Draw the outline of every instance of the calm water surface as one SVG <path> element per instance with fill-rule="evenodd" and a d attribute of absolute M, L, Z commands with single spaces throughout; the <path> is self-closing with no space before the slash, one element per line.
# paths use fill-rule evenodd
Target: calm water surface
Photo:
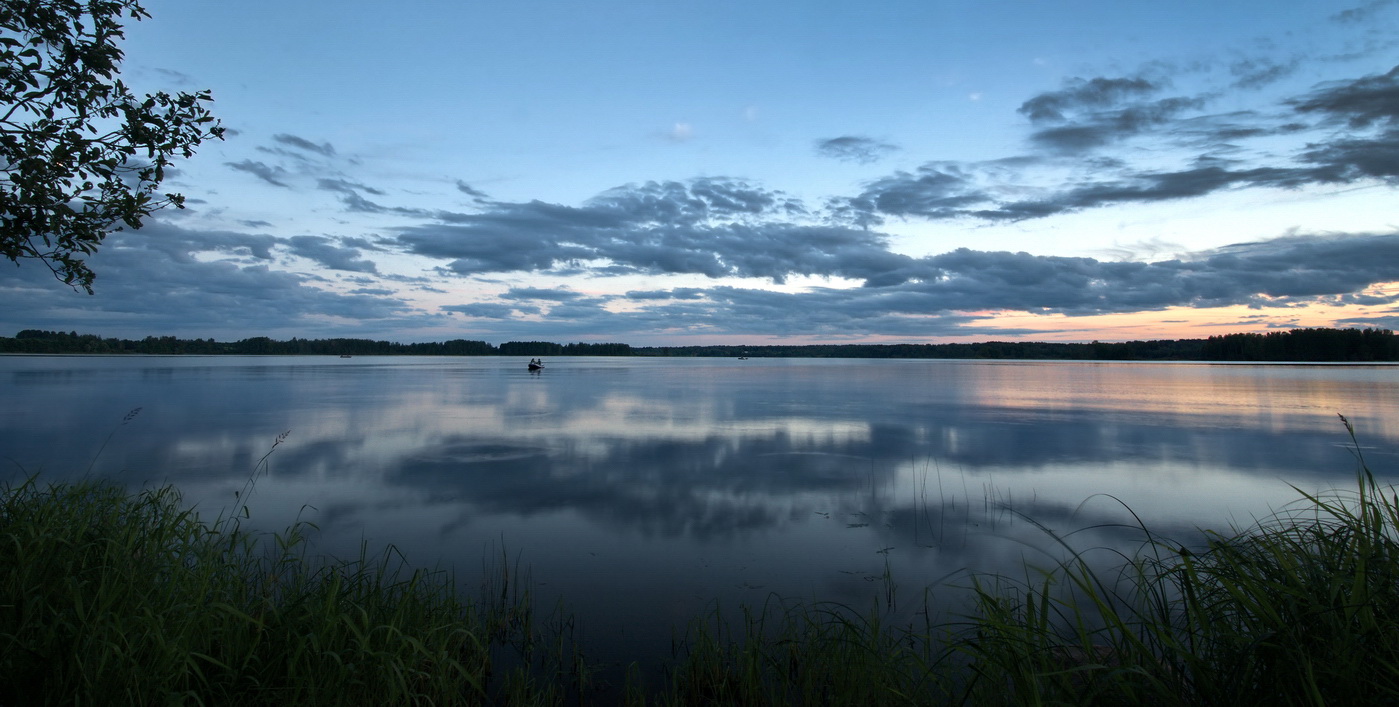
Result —
<path fill-rule="evenodd" d="M 250 503 L 254 522 L 275 530 L 300 517 L 319 525 L 318 548 L 338 555 L 393 542 L 415 563 L 454 567 L 466 585 L 502 545 L 528 569 L 544 602 L 561 596 L 600 655 L 627 659 L 668 651 L 671 630 L 715 605 L 759 604 L 771 594 L 868 606 L 887 564 L 905 596 L 960 570 L 1020 573 L 1025 562 L 1043 563 L 1052 545 L 1021 513 L 1087 546 L 1135 547 L 1140 535 L 1096 526 L 1130 520 L 1127 506 L 1160 533 L 1186 537 L 1191 528 L 1239 525 L 1297 498 L 1289 484 L 1313 490 L 1353 484 L 1355 465 L 1338 412 L 1353 420 L 1371 468 L 1388 479 L 1399 447 L 1399 367 L 885 360 L 560 358 L 535 375 L 520 360 L 495 358 L 127 357 L 0 356 L 0 477 L 63 479 L 90 473 L 141 485 L 172 483 L 210 514 L 230 506 L 257 462 L 288 429 Z"/>

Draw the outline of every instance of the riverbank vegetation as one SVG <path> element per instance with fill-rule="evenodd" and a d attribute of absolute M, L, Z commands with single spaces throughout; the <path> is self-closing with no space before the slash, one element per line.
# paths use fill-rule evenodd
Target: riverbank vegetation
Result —
<path fill-rule="evenodd" d="M 1358 468 L 1356 488 L 1316 495 L 1300 492 L 1299 502 L 1249 527 L 1224 534 L 1206 531 L 1183 545 L 1142 528 L 1146 540 L 1141 552 L 1106 570 L 1057 536 L 1068 558 L 1047 571 L 1027 570 L 1025 578 L 981 577 L 972 580 L 973 608 L 962 617 L 939 623 L 893 627 L 881 624 L 879 606 L 859 614 L 843 607 L 771 606 L 745 614 L 744 630 L 734 638 L 720 621 L 696 624 L 689 651 L 675 672 L 667 704 L 1056 705 L 1389 705 L 1399 702 L 1399 493 L 1377 483 L 1355 445 Z"/>
<path fill-rule="evenodd" d="M 518 571 L 505 555 L 477 600 L 468 600 L 445 571 L 412 570 L 393 552 L 346 562 L 314 557 L 307 549 L 303 524 L 273 536 L 244 530 L 245 505 L 205 523 L 169 487 L 133 493 L 98 480 L 44 486 L 33 478 L 0 490 L 0 704 L 416 704 L 857 705 L 1378 705 L 1399 702 L 1399 493 L 1378 483 L 1355 445 L 1357 484 L 1352 490 L 1300 495 L 1297 503 L 1248 528 L 1178 540 L 1158 537 L 1142 526 L 1143 549 L 1108 568 L 1046 530 L 1065 549 L 1064 560 L 1048 570 L 1027 569 L 1024 577 L 976 577 L 969 585 L 970 608 L 946 618 L 929 592 L 915 621 L 893 620 L 898 585 L 887 575 L 868 608 L 771 600 L 760 607 L 740 607 L 733 622 L 718 609 L 685 628 L 660 680 L 632 669 L 622 685 L 600 685 L 563 622 L 539 619 Z"/>
<path fill-rule="evenodd" d="M 637 347 L 622 343 L 505 342 L 497 346 L 483 341 L 461 340 L 410 344 L 349 338 L 273 340 L 263 336 L 231 342 L 151 336 L 138 340 L 103 338 L 96 335 L 25 329 L 12 338 L 0 337 L 0 353 L 57 354 L 239 355 L 402 355 L 551 357 L 562 356 L 744 357 L 757 358 L 868 358 L 1192 361 L 1399 362 L 1399 339 L 1391 330 L 1310 328 L 1260 333 L 1237 333 L 1198 339 L 1076 343 L 1040 342 L 997 342 L 941 344 L 877 344 Z"/>
<path fill-rule="evenodd" d="M 32 480 L 5 490 L 0 516 L 0 684 L 0 704 L 408 704 L 414 697 L 447 704 L 481 693 L 488 654 L 478 616 L 428 571 L 400 573 L 391 556 L 318 566 L 304 555 L 304 538 L 295 529 L 269 543 L 239 529 L 236 517 L 207 524 L 180 506 L 178 494 L 170 487 L 129 495 L 117 486 L 93 482 L 42 487 Z"/>
<path fill-rule="evenodd" d="M 624 344 L 592 344 L 582 343 L 563 345 L 544 342 L 508 342 L 497 347 L 482 341 L 458 340 L 430 343 L 400 343 L 351 338 L 274 340 L 266 337 L 255 337 L 232 342 L 219 342 L 212 339 L 182 339 L 171 336 L 151 336 L 138 340 L 103 338 L 95 335 L 37 330 L 22 330 L 13 338 L 0 337 L 0 353 L 64 354 L 223 355 L 367 355 L 499 356 L 632 355 L 631 347 Z"/>
<path fill-rule="evenodd" d="M 565 671 L 578 665 L 562 631 L 546 651 L 538 645 L 529 590 L 513 584 L 510 572 L 495 575 L 476 601 L 464 597 L 448 572 L 413 568 L 392 549 L 350 560 L 317 557 L 309 551 L 303 523 L 274 536 L 242 529 L 247 509 L 206 522 L 184 507 L 171 486 L 132 493 L 115 484 L 93 481 L 42 486 L 33 478 L 0 490 L 0 705 L 162 704 L 245 705 L 396 705 L 555 704 L 561 691 L 570 688 Z"/>

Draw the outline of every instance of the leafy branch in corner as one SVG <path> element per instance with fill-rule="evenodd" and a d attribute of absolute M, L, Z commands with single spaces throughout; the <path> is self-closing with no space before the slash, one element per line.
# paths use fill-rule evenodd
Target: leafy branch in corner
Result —
<path fill-rule="evenodd" d="M 21 259 L 39 259 L 64 283 L 92 294 L 94 274 L 85 261 L 111 232 L 138 228 L 150 213 L 166 207 L 184 208 L 183 195 L 158 192 L 174 157 L 189 158 L 204 140 L 223 137 L 224 129 L 208 109 L 211 92 L 137 95 L 117 76 L 124 55 L 117 43 L 124 38 L 122 16 L 138 21 L 150 17 L 137 0 L 0 0 L 0 253 L 18 265 Z"/>

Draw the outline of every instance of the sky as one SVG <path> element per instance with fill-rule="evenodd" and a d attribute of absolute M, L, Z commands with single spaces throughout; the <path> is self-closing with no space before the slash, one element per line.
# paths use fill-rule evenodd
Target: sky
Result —
<path fill-rule="evenodd" d="M 211 90 L 227 135 L 178 163 L 162 187 L 185 195 L 187 208 L 155 213 L 140 229 L 113 233 L 91 259 L 96 294 L 71 290 L 38 263 L 0 264 L 0 335 L 44 328 L 127 338 L 353 337 L 408 342 L 443 340 L 609 342 L 651 345 L 1141 340 L 1319 326 L 1399 328 L 1399 0 L 1219 0 L 1142 3 L 1117 0 L 642 1 L 406 2 L 143 0 L 152 18 L 128 25 L 122 76 L 137 92 Z"/>

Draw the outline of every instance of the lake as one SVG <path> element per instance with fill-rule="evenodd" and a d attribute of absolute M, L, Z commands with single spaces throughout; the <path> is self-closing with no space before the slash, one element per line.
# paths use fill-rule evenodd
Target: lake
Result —
<path fill-rule="evenodd" d="M 1037 525 L 1068 535 L 1074 546 L 1134 549 L 1142 534 L 1120 526 L 1139 517 L 1159 534 L 1189 539 L 1192 528 L 1229 529 L 1296 500 L 1298 492 L 1354 485 L 1354 449 L 1336 414 L 1350 418 L 1371 468 L 1384 480 L 1392 479 L 1399 439 L 1399 366 L 899 360 L 552 358 L 543 372 L 527 372 L 524 359 L 411 357 L 166 357 L 0 356 L 0 453 L 6 478 L 70 479 L 87 474 L 118 479 L 134 487 L 170 483 L 210 516 L 227 508 L 281 433 L 288 431 L 248 500 L 253 523 L 274 530 L 298 519 L 315 522 L 317 548 L 340 556 L 393 543 L 416 565 L 453 567 L 464 585 L 474 587 L 485 564 L 502 553 L 528 570 L 542 605 L 562 599 L 592 655 L 602 661 L 668 657 L 672 630 L 718 606 L 758 605 L 772 596 L 869 606 L 888 570 L 911 612 L 922 603 L 922 587 L 984 571 L 1024 576 L 1024 566 L 1051 563 L 1056 546 Z"/>

